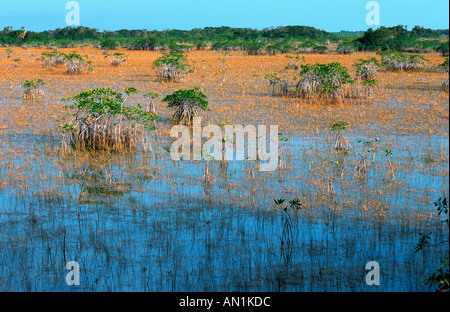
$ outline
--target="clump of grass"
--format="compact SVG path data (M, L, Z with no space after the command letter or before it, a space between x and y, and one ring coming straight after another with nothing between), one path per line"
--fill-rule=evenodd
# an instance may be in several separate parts
M382 57L382 61L387 71L395 71L420 70L424 68L425 64L428 60L424 56L416 54L411 54L403 52L395 51L387 51L379 53Z
M176 123L188 125L192 124L193 117L197 116L200 111L207 109L208 105L207 97L197 86L193 89L181 89L176 91L172 94L166 96L163 101L168 103L168 107L176 110L172 118Z
M163 81L167 82L180 80L186 72L186 57L184 53L179 51L171 51L168 53L163 51L163 55L156 60L153 63L156 68L156 75L159 81Z
M24 90L23 97L24 100L33 100L37 97L43 96L44 94L43 90L40 88L46 83L41 79L40 78L36 79L26 80L22 86Z
M64 56L64 58L66 62L67 69L67 73L71 75L75 74L79 74L91 71L93 70L92 63L92 62L87 60L87 56L83 56L74 52L72 52L69 54Z
M109 54L105 55L105 58L109 58L110 62L110 65L116 67L120 66L126 61L128 57L123 53L119 52L115 52L117 53Z
M92 90L86 91L72 97L64 98L63 101L74 101L69 105L65 107L70 113L61 120L61 130L64 135L63 147L65 147L69 145L76 149L112 149L118 151L133 149L137 147L139 136L144 143L146 130L154 130L153 122L158 117L153 113L144 111L141 105L131 106L125 105L129 95L138 93L135 88L128 88L122 93L109 88L98 88Z
M346 67L337 62L326 64L317 63L314 65L306 64L301 66L300 76L301 78L297 85L296 90L297 94L306 97L314 96L317 95L321 97L330 97L334 99L341 99L343 96L341 89L342 86L353 82L349 75Z

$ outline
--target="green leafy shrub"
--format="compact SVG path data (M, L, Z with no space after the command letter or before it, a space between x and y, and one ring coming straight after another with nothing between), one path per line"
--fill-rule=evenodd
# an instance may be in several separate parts
M109 58L110 62L110 65L116 67L121 66L128 58L124 53L118 52L115 53L106 55L105 58Z
M447 56L448 58L449 54L449 41L442 43L436 50L442 54L442 56Z
M156 68L157 73L156 74L159 81L167 81L167 82L179 80L186 72L186 57L184 53L179 51L171 51L168 53L163 51L163 55L156 60L153 63Z
M426 62L429 62L424 56L416 54L411 54L403 52L395 51L387 51L379 53L382 58L382 62L387 70L393 71L414 70L419 70L424 68Z
M23 61L19 58L16 58L12 60L12 64L9 66L15 69L19 68L20 67L20 63Z
M40 58L38 59L40 60L42 65L45 67L51 68L59 65L64 64L66 55L64 53L57 51L54 51L50 52L44 52L42 53Z
M276 42L278 43L269 44L266 48L268 54L272 55L276 55L282 53L288 53L293 51L295 49L294 48L290 43L282 42Z
M445 72L443 73L447 73L448 75L449 71L449 57L447 57L444 62L439 65L439 67Z
M76 74L78 74L88 72L93 70L92 63L92 62L87 60L87 56L83 56L74 52L71 52L71 53L64 56L64 58L66 62L67 69L67 73L71 75Z
M297 85L296 90L299 95L306 96L316 95L336 98L342 98L341 88L342 86L353 82L351 79L346 67L337 62L326 64L317 63L314 65L306 64L301 66L300 76L301 78Z
M192 124L193 117L197 116L200 111L205 111L208 106L207 96L197 87L193 89L181 89L176 91L172 94L166 96L163 101L168 103L169 108L176 109L172 119L177 123L187 125Z
M315 45L313 49L314 53L323 54L327 53L329 51L328 47L319 45Z
M43 90L40 88L45 85L45 82L41 79L40 78L36 79L26 80L22 86L24 90L23 97L24 100L32 100L36 98L36 97L43 96L44 94Z
M265 54L266 50L265 51L266 45L266 44L262 42L249 42L244 45L245 51L246 49L247 54L252 55L261 55Z
M107 38L103 40L102 40L100 44L101 48L104 50L112 50L117 49L119 45L117 41L111 38Z
M352 148L351 147L348 139L344 137L342 133L345 132L346 128L348 127L348 123L344 121L340 121L330 125L330 130L337 133L335 141L335 148L336 150L347 151Z
M70 146L77 149L112 149L118 151L127 150L136 148L139 141L139 137L143 138L147 130L154 130L153 122L158 116L150 112L145 112L140 104L133 106L125 105L129 95L138 93L135 88L128 88L122 93L109 88L98 88L92 90L86 91L72 97L62 99L62 101L68 101L72 103L67 105L68 115L60 120L60 128L64 136L63 142L65 147Z
M448 236L447 235L447 240L441 241L433 245L439 245L444 244L447 246L446 257L441 259L441 264L439 268L428 277L427 283L430 287L434 287L437 291L444 292L448 292L450 289L449 259L448 255L449 253L448 249L449 243ZM442 221L447 227L447 232L449 228L449 220L448 215L449 209L448 204L448 200L446 196L440 198L433 203L437 210L439 216L444 216L444 219ZM415 249L415 253L422 251L426 247L430 245L430 240L432 233L431 231L427 231L418 234L420 237Z
M354 52L355 52L356 49L353 43L351 42L346 42L338 45L337 52L340 54L348 55Z
M356 76L358 79L362 79L363 81L368 80L373 80L377 72L382 66L382 65L376 58L372 57L373 58L363 59L361 58L356 61L353 66L356 68Z

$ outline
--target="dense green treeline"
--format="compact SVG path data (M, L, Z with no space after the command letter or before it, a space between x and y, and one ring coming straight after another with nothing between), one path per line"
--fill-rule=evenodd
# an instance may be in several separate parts
M15 30L11 27L5 27L0 33L0 46L35 46L58 47L73 47L79 44L89 44L106 49L126 48L132 50L163 50L167 49L185 51L195 48L203 49L208 46L217 50L245 50L252 54L268 54L284 53L294 51L304 52L327 53L329 43L339 43L338 52L347 53L366 50L373 51L396 50L408 52L427 52L438 51L448 54L448 30L434 30L416 26L409 30L404 26L399 25L394 27L380 27L376 30L370 29L364 32L347 32L331 33L311 27L303 26L284 26L267 28L260 30L248 28L214 27L197 28L188 31L175 29L162 31L134 30L101 31L97 29L80 26L45 31L41 32L27 31L23 28Z

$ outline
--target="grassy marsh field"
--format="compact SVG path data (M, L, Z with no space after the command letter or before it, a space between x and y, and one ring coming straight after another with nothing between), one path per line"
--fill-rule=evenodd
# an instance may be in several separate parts
M358 97L361 86L353 84L345 91L350 95L338 100L273 95L267 76L274 72L293 83L299 72L285 68L290 64L341 63L355 77L354 63L361 58L382 58L374 52L307 54L248 55L243 51L222 52L207 50L186 52L188 72L180 82L159 82L152 65L162 52L116 50L128 56L121 66L112 66L100 48L57 49L67 54L73 51L87 55L93 66L92 72L68 76L65 66L45 67L37 60L46 49L13 47L17 67L5 47L0 49L0 289L11 291L427 291L435 289L425 281L440 265L440 259L448 255L448 244L436 244L448 238L448 229L432 204L440 197L449 196L449 93L440 88L449 75L437 68L446 59L438 53L425 54L429 62L425 69L408 71L379 71L370 95ZM260 172L256 161L173 161L169 154L172 110L160 99L176 90L198 87L208 98L208 110L202 114L204 124L278 125L283 137L278 169L272 172ZM155 130L150 138L151 149L128 152L71 150L61 148L63 139L57 123L66 113L62 99L100 86L121 90L134 86L140 93L157 92L160 96L154 103L156 113ZM335 150L335 135L329 125L341 121L349 123L344 133L351 147L345 154ZM37 78L44 80L43 97L24 101L22 84L27 80ZM71 288L64 283L67 262L73 260L81 264L81 285ZM380 263L381 285L376 287L365 284L366 264L369 260ZM302 208L283 210L273 199L298 199ZM420 234L433 231L428 246L419 253L414 252ZM128 102L146 104L140 95L130 95ZM371 141L371 152L368 158L364 142ZM367 161L363 173L359 170L362 158Z

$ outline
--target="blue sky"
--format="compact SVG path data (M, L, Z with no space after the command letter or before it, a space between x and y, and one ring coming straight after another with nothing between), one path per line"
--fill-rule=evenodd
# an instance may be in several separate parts
M151 30L200 28L210 26L248 27L261 29L265 27L287 25L306 25L329 31L352 30L365 30L370 27L366 23L366 15L369 11L365 8L368 0L242 0L128 0L110 0L106 1L86 0L78 0L80 7L80 25L97 28L101 30L134 29L147 29ZM66 27L66 16L69 11L65 9L67 0L0 0L0 27L11 26L18 28L23 26L28 30L40 31L50 29ZM430 28L449 29L449 0L378 0L380 7L380 22L381 26L407 25L409 29L416 24Z

